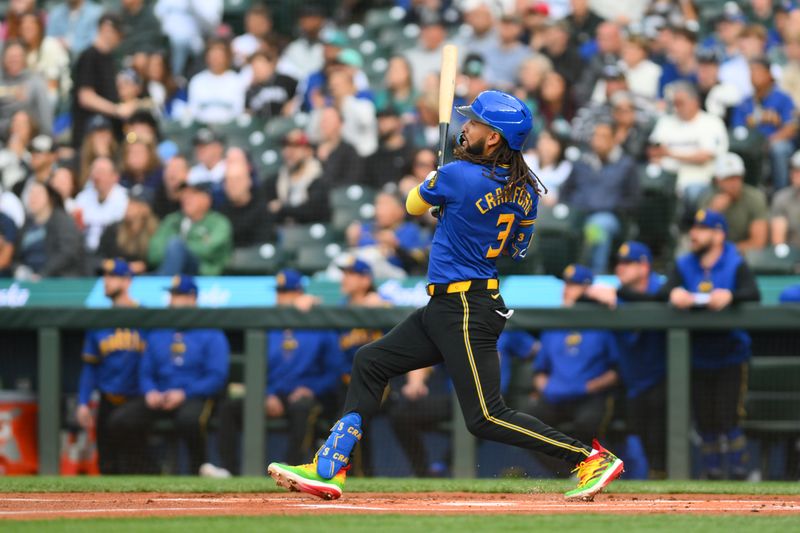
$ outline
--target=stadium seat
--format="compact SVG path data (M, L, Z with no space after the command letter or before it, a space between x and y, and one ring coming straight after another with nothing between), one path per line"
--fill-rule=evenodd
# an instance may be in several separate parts
M800 250L792 248L769 247L763 250L750 251L745 254L746 260L749 265L756 275L788 275L800 273Z
M754 186L760 186L764 180L768 158L768 151L767 142L764 136L756 130L743 127L733 128L729 133L730 144L729 150L741 156L745 164L746 171L745 178L745 182Z
M301 247L298 251L296 260L293 265L300 271L306 274L313 274L319 271L323 271L330 265L331 261L341 253L341 245L334 243L316 243L314 244Z
M677 229L675 225L677 198L675 192L676 175L665 171L656 165L648 165L640 171L640 184L642 195L639 203L635 222L638 229L636 239L646 243L657 257L665 257L672 245Z
M269 275L277 273L280 269L284 267L287 259L286 254L279 248L272 244L268 243L267 244L235 249L229 262L225 269L225 273L229 275Z
M535 253L542 259L542 267L545 274L560 276L567 265L576 261L580 253L583 237L583 214L563 204L558 204L552 207L543 206L539 207L534 240L535 246Z
M376 193L372 188L359 185L348 185L336 187L332 189L329 196L331 209L344 208L357 208L364 204L373 203L376 195Z
M300 249L307 246L331 244L334 240L335 236L331 228L323 224L315 223L316 224L286 226L280 229L279 234L279 245L282 251L293 257L297 256Z

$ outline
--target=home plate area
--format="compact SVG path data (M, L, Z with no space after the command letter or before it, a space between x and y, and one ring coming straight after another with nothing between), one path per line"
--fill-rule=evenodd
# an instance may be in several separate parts
M301 494L288 493L244 494L136 493L0 493L0 519L43 519L93 517L211 516L334 514L422 514L429 515L452 514L565 514L586 512L616 514L647 514L670 513L699 514L747 514L800 515L800 496L745 496L694 494L645 495L639 494L602 494L592 502L565 502L561 494L517 494L429 493L346 493L340 500L327 502Z

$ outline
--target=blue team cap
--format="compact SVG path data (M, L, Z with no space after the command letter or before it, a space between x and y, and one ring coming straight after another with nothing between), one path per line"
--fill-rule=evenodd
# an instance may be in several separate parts
M102 262L100 270L103 275L126 277L133 277L133 272L126 261L122 259L117 258L115 259L107 259Z
M562 277L565 283L572 284L590 285L593 283L594 279L592 271L588 267L578 264L571 264L565 268Z
M652 261L652 254L648 246L643 243L636 241L627 241L620 246L617 256L620 262L645 262L651 265Z
M780 293L779 300L780 303L800 303L800 284L796 284L786 288Z
M293 291L303 291L303 276L299 271L292 269L285 269L278 272L276 276L276 290L280 292Z
M343 271L350 272L371 277L373 276L373 272L371 266L366 262L360 259L353 258L347 265L343 267Z
M198 291L198 288L193 277L188 275L178 275L173 277L171 285L167 289L170 293L180 295L197 295Z
M709 210L699 210L695 216L693 226L701 226L721 230L727 234L728 230L727 222L725 216L717 212Z

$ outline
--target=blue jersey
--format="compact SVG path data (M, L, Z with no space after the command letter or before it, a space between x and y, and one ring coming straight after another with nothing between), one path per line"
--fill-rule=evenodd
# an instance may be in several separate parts
M334 391L343 373L342 359L337 332L330 330L273 330L268 332L268 351L267 355L268 371L266 394L287 395L302 385L312 390L317 397Z
M159 329L151 332L146 340L148 344L142 362L140 372L141 387L143 393L154 390L163 392L172 389L183 389L187 397L210 397L220 392L224 386L228 376L229 358L229 345L223 331L215 329L197 329L185 330Z
M635 398L665 379L666 373L666 334L662 331L624 331L616 333L620 353L619 368L629 398ZM659 274L651 273L646 290L646 294L655 295L664 283Z
M756 103L755 96L748 97L734 109L731 119L731 127L743 126L756 129L765 136L770 136L795 118L795 107L791 97L774 86L761 102Z
M570 331L565 329L542 332L541 339L542 347L534 362L534 372L547 374L549 379L542 396L549 402L556 403L579 399L588 395L586 388L588 381L598 377L617 365L619 358L617 341L610 331L590 330Z
M530 184L505 189L507 172L498 167L498 176L490 179L487 167L463 161L455 161L439 168L438 173L424 182L419 189L420 195L426 203L443 208L435 232L429 261L428 278L431 283L440 284L473 279L490 279L497 278L496 259L505 251L515 260L524 259L533 234L533 225L537 214L538 196Z
M144 335L139 329L110 328L88 331L85 337L82 358L84 362L79 383L79 404L84 405L88 403L94 390L98 390L103 393L127 397L140 395L139 380L139 364L146 347Z
M404 222L391 230L397 239L398 247L412 254L422 254L429 243L429 238L422 229L416 224L412 222ZM359 247L372 246L376 245L377 241L376 237L380 230L375 223L362 223L360 237L357 244ZM402 262L396 254L388 257L388 261L395 266L403 268Z
M679 258L676 263L677 269L683 281L683 288L692 293L709 293L716 289L735 290L737 272L743 260L733 243L726 242L723 252L716 264L710 269L705 269L701 264L698 256L692 253L687 254ZM736 365L748 359L751 352L751 339L744 330L731 330L726 332L694 332L691 337L692 363L694 367L702 369L713 369Z
M507 394L511 379L513 358L524 359L531 357L535 345L537 341L533 335L524 331L515 330L513 331L505 331L498 337L498 349L500 361L500 366L501 394Z

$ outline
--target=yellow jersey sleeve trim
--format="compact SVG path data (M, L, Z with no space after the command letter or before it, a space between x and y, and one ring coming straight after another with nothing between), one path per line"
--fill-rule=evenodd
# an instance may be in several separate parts
M422 215L429 209L433 207L433 206L424 200L420 194L419 190L419 186L412 189L409 193L406 202L406 209L409 214L416 216Z
M520 221L519 225L522 226L529 226L534 224L536 220L537 219L531 219L529 220L524 220Z
M100 362L100 357L94 354L84 353L82 355L82 359L83 361L91 364L95 364Z

